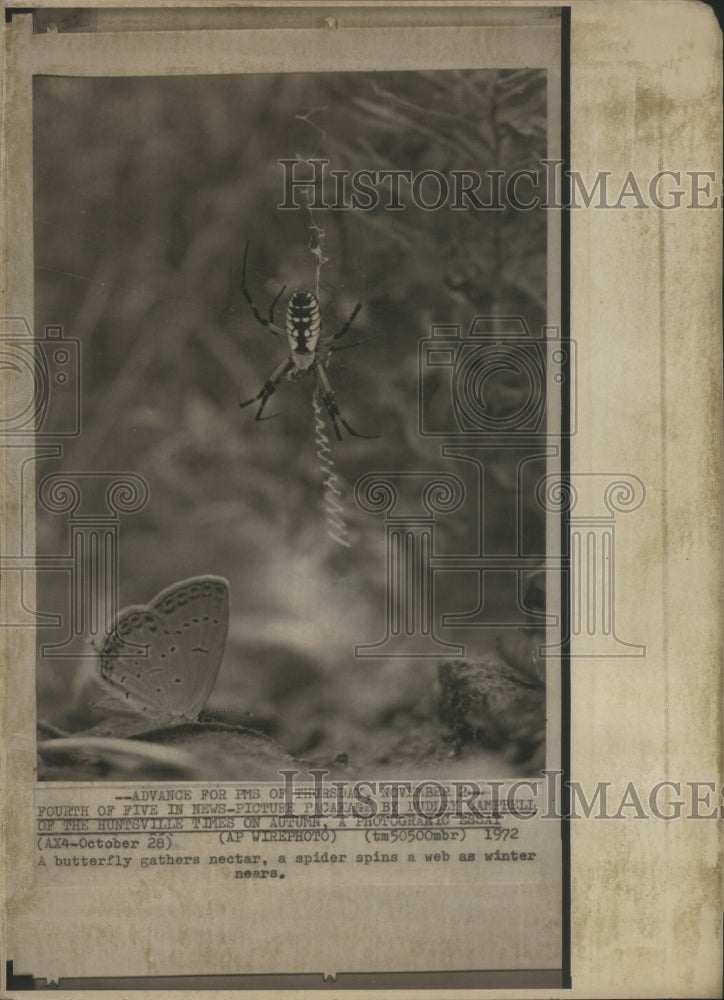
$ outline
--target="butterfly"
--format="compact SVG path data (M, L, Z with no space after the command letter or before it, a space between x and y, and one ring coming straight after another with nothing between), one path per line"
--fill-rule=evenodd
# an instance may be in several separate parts
M100 653L99 674L114 691L116 705L119 698L134 712L161 719L190 721L196 719L206 703L216 680L225 648L229 619L229 584L222 577L202 576L178 582L163 590L146 606L130 606L120 613L107 633Z

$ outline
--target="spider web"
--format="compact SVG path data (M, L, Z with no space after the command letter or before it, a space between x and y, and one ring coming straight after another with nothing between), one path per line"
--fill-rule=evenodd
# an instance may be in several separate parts
M308 186L304 190L310 237L309 248L315 263L315 293L318 299L322 266L330 259L325 257L323 247L325 235L325 230L316 223L313 212ZM326 131L311 117L318 112L325 112L327 107L314 107L304 114L298 114L294 116L296 120L303 121L319 132L320 137L315 148L308 157L303 157L297 152L296 156L298 160L312 166L311 162L320 150L326 139Z
M323 506L327 522L327 533L330 539L341 546L350 548L349 534L344 518L344 506L330 440L325 430L318 388L312 398L314 422L315 448L323 478ZM310 234L309 249L315 264L315 293L318 300L322 266L330 260L324 254L325 229L316 223L310 199L309 188L304 188L308 221L307 226ZM300 161L312 165L311 161L321 149L326 139L326 131L312 118L316 113L326 111L326 107L314 107L304 114L295 114L295 119L305 122L319 133L319 138L314 150L308 157L296 156Z

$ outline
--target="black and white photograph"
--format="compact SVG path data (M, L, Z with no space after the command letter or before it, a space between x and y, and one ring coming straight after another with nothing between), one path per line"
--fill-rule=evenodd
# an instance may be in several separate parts
M36 323L48 334L42 347L51 369L68 356L65 396L44 414L47 437L78 421L79 433L37 464L38 505L38 610L55 618L38 632L39 779L273 779L290 760L341 776L492 774L504 777L533 774L545 764L546 734L546 617L546 512L540 486L555 469L563 386L547 382L549 235L541 163L550 157L546 70L497 68L480 70L143 78L36 78L34 96Z

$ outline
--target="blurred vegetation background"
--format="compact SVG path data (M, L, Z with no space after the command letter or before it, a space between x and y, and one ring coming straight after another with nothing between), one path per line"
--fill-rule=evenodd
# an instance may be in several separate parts
M351 492L359 476L372 471L454 471L469 487L469 499L454 516L439 516L439 551L466 552L476 543L478 500L472 466L441 457L439 441L418 434L418 344L433 322L468 326L476 314L520 314L534 332L546 321L546 220L544 211L425 211L408 201L404 211L317 210L314 222L324 230L320 299L327 334L338 331L357 301L365 303L347 339L369 341L332 357L328 372L342 412L354 428L379 439L331 439L352 547L343 549L326 534L322 472L315 452L312 379L282 384L266 410L281 415L268 423L254 423L254 408L239 410L238 401L255 394L284 357L285 344L256 323L239 289L244 244L250 240L248 285L262 313L281 288L314 288L308 213L283 209L283 158L323 156L335 170L534 170L547 153L545 73L531 69L416 73L266 75L121 79L35 78L36 331L54 323L83 342L83 434L65 443L62 458L39 462L38 476L57 471L133 471L147 479L152 499L144 510L121 520L120 604L144 603L175 580L205 572L227 577L231 588L231 627L226 655L208 709L268 732L290 753L324 761L342 753L359 766L388 758L405 727L435 717L434 661L354 660L353 646L384 638L385 536L383 518L358 511ZM85 689L92 663L41 659L38 666L38 718L67 731L82 731L98 718ZM486 471L486 524L492 529L519 493L514 451ZM465 612L478 605L477 578L463 572L438 574L436 610ZM67 614L69 580L61 573L40 573L39 610ZM67 518L38 513L38 551L51 554L67 550ZM492 648L496 637L485 631L442 629L440 637L466 644L471 655ZM543 526L531 497L522 496L534 545L543 551ZM516 598L510 592L485 595L502 609ZM58 630L44 629L39 642L59 641ZM507 383L501 406L522 387Z

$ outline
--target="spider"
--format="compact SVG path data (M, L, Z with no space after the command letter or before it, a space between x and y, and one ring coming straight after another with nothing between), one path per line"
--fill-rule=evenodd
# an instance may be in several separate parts
M351 435L363 438L372 438L377 436L357 433L341 414L325 370L330 356L334 352L344 348L333 345L348 332L362 306L361 302L356 305L348 319L338 333L334 335L324 360L320 357L319 346L321 327L321 317L318 297L310 291L301 290L293 291L289 298L286 314L286 327L282 328L274 324L274 310L286 287L282 287L268 308L268 318L262 316L248 290L246 280L247 259L250 242L246 242L243 260L241 290L257 321L276 336L286 336L289 348L289 355L270 376L257 395L239 403L241 408L261 400L255 421L272 418L262 416L266 404L283 379L294 381L310 371L315 375L324 405L332 423L337 440L343 440L339 425L341 423ZM360 341L345 346L356 347Z

